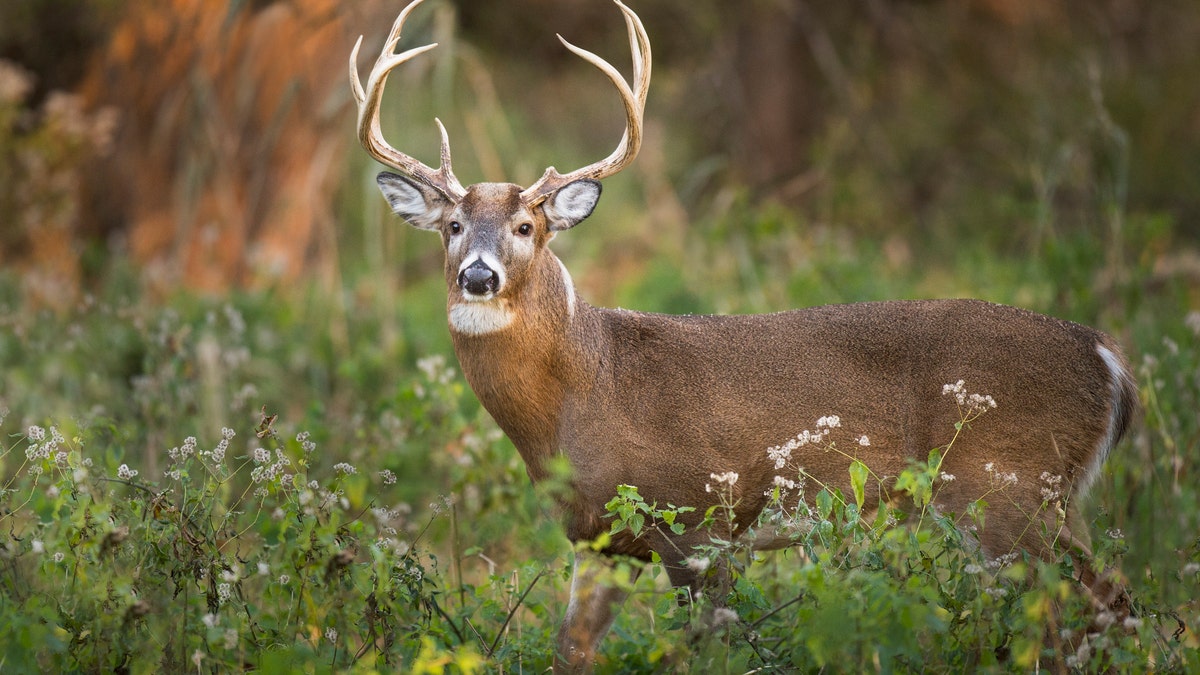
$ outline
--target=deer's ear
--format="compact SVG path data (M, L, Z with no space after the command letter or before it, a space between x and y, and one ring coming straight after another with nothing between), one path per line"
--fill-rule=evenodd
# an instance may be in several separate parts
M559 231L569 229L580 223L593 212L601 193L601 184L597 181L589 179L580 179L563 186L548 197L543 207L550 231Z
M436 189L419 183L400 175L382 171L377 177L377 183L383 195L395 213L417 228L432 230L438 229L443 213L452 205L450 201Z

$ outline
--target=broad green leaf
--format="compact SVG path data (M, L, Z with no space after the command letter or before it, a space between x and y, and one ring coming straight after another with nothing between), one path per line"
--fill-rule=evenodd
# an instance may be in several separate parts
M860 509L865 501L865 485L869 472L868 468L861 460L855 460L849 467L850 478L856 504Z
M828 490L822 489L816 496L816 504L819 517L823 520L827 520L832 512L833 502L832 496Z

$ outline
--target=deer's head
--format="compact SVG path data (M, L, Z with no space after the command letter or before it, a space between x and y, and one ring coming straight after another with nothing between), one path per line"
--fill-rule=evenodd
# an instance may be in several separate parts
M615 0L625 17L633 55L633 87L605 60L558 37L567 48L597 67L611 80L621 97L628 118L622 139L610 157L563 175L550 166L538 181L527 188L508 183L480 183L464 188L453 174L448 136L442 122L436 121L441 135L441 164L436 170L391 147L381 136L379 114L384 86L390 70L437 45L431 44L394 54L406 17L423 0L415 0L400 13L364 87L357 73L357 58L361 36L350 57L351 88L358 103L358 134L361 143L374 158L402 173L381 172L376 180L394 212L418 228L440 232L446 256L445 268L453 323L455 306L464 305L463 313L491 318L471 325L501 328L507 321L506 303L519 293L546 250L546 245L558 231L572 228L592 213L601 193L600 179L616 173L633 161L641 145L643 112L650 79L651 56L648 38L637 15Z

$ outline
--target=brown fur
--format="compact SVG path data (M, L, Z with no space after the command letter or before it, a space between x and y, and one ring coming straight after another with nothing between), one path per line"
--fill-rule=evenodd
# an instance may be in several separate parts
M1046 557L1051 551L1037 519L1054 528L1054 511L1042 509L1041 474L1062 476L1069 514L1058 540L1087 560L1087 534L1072 506L1088 468L1125 432L1137 397L1116 343L1092 328L1018 309L974 300L897 301L825 306L764 315L728 316L672 316L591 307L577 296L547 244L551 234L541 209L512 200L518 186L477 184L442 219L450 310L467 300L454 280L466 250L487 246L504 266L508 278L493 301L510 309L513 321L502 330L475 336L452 329L454 346L465 375L480 400L517 447L534 482L548 477L547 461L561 453L570 463L574 494L563 501L567 536L573 541L592 540L610 527L604 507L620 484L635 484L648 502L695 506L700 514L717 499L705 487L713 473L736 471L736 525L753 523L777 474L795 479L794 468L777 471L765 452L829 415L840 415L842 425L829 438L886 480L951 440L961 412L941 388L962 379L971 392L991 395L999 403L956 441L941 467L957 479L941 485L937 507L957 514L996 486L984 465L993 462L995 472L1016 474L1017 482L992 494L981 541L986 555L997 556L1021 548ZM698 528L670 541L662 537L617 537L606 552L648 559L652 550L662 556L674 584L696 586L696 576L683 562L695 544L708 543L708 533ZM568 614L560 647L570 666L586 667L612 616L581 600ZM848 491L848 457L810 445L792 456L814 481ZM523 253L513 244L518 221L535 224L534 245ZM452 256L446 222L461 221L467 242ZM1103 345L1123 370L1116 379L1096 349ZM622 595L608 587L601 597L619 599ZM869 436L869 447L854 442L861 435ZM603 577L591 571L584 581Z
M380 174L379 186L399 216L442 235L452 340L464 373L480 400L519 450L535 483L550 476L549 460L563 455L571 468L571 489L561 503L570 541L591 542L611 527L604 507L621 484L636 485L647 502L698 507L686 524L693 525L718 496L707 489L715 474L738 473L732 492L735 531L715 533L733 538L762 511L776 475L795 480L801 467L811 482L849 491L848 466L859 458L879 477L866 502L873 505L912 459L924 460L932 448L949 446L963 413L942 387L963 380L970 392L992 396L999 404L954 441L939 469L957 478L940 482L936 508L962 514L975 499L988 496L986 528L979 535L985 554L996 557L1020 548L1048 558L1059 544L1080 562L1081 582L1094 588L1098 604L1120 604L1124 598L1113 578L1090 570L1087 533L1072 505L1131 421L1137 396L1128 366L1113 340L1093 329L1021 310L972 300L939 300L850 304L751 316L672 316L593 308L577 297L564 267L546 246L553 236L588 217L601 192L598 180L624 168L638 152L650 66L650 45L637 15L622 4L634 54L632 87L598 57L576 50L614 81L627 112L626 134L610 158L564 175L551 168L526 191L513 184L481 183L463 189L450 169L449 143L442 128L442 166L436 171L387 145L377 129L384 75L424 48L393 54L405 16L420 0L403 10L364 90L351 55L352 89L360 107L359 138L372 155L410 177ZM559 635L555 671L587 671L626 591L612 580L611 559L585 552L577 553L570 601ZM605 553L662 558L673 584L697 588L699 579L684 562L696 545L710 543L711 531L690 526L680 537L651 530L639 538L626 531L613 538ZM842 421L825 442L799 448L781 471L766 452L832 414ZM1043 476L1058 477L1065 518L1045 506ZM757 535L752 543L779 544Z

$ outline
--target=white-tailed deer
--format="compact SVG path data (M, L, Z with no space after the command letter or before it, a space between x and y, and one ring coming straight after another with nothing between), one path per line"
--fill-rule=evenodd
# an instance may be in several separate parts
M381 135L378 113L389 71L435 45L394 53L406 18L419 0L400 13L364 87L357 73L358 42L350 59L351 85L358 104L358 136L372 157L404 174L380 173L377 182L394 212L416 227L439 232L444 247L450 335L463 372L483 405L516 445L534 482L547 478L552 458L564 456L571 467L571 494L562 501L567 536L573 541L593 540L611 527L604 508L620 484L636 485L647 502L705 507L715 502L710 475L737 472L735 527L754 522L779 471L766 450L781 445L824 415L837 415L845 432L869 436L869 445L847 444L842 454L798 446L789 460L817 482L846 489L851 451L880 476L896 477L909 461L949 442L960 413L943 388L962 379L1000 404L947 452L940 470L957 478L939 488L938 508L959 513L992 486L998 472L1015 479L989 507L980 540L985 553L995 557L1020 547L1042 556L1050 553L1033 518L1055 518L1043 505L1044 476L1060 477L1069 512L1058 538L1084 559L1089 546L1086 526L1069 506L1085 492L1135 412L1137 393L1128 365L1112 338L1090 328L1018 309L970 300L879 302L817 307L760 316L672 316L592 307L577 295L566 268L547 246L552 237L589 217L602 191L598 181L630 165L639 149L652 60L648 38L635 12L616 1L627 23L633 56L632 85L603 59L564 41L566 47L598 68L614 83L626 110L626 130L615 152L600 162L562 175L552 167L529 188L507 183L460 184L452 172L448 138L441 122L441 166L436 170L391 147ZM590 561L580 553L558 644L557 668L587 670L625 592L603 581L601 555ZM683 535L619 533L604 552L647 560L656 551L676 586L698 586L697 573L684 562L695 545L709 543L709 532L691 527ZM1098 580L1084 564L1084 584Z

